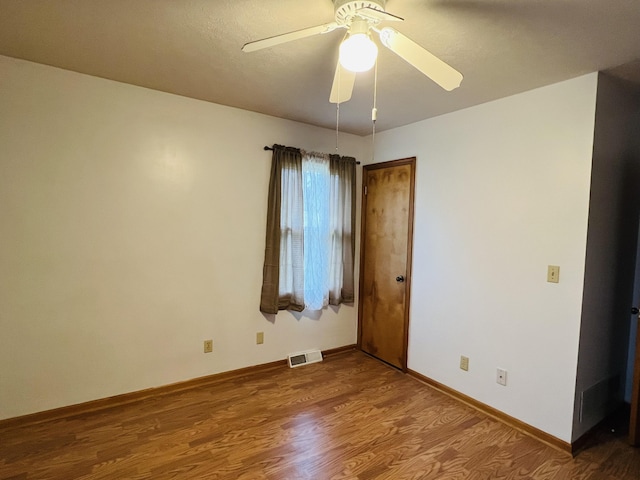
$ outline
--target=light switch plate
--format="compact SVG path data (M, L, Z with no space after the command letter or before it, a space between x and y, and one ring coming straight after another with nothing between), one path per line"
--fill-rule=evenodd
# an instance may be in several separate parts
M547 278L547 282L554 283L559 283L559 276L560 266L550 265L548 267Z

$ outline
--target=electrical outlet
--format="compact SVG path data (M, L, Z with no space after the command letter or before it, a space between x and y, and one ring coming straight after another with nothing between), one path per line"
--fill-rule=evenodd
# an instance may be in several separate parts
M264 332L257 332L256 337L256 344L263 344L264 342Z
M469 370L469 358L465 356L461 356L460 359L460 369L467 371Z
M213 340L205 340L204 343L204 353L211 353L213 350Z
M496 382L501 385L506 386L507 384L507 371L503 369L498 368L497 371Z

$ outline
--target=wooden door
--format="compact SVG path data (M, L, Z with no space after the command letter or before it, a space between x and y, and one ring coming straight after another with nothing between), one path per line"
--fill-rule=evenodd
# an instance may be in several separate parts
M358 340L358 346L364 351L406 372L407 356L413 225L414 184L415 176L415 158L364 166L363 174L362 216Z

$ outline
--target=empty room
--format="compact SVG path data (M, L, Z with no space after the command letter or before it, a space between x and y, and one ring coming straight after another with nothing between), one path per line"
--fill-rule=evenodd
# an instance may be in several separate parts
M637 340L640 279L640 3L636 0L368 0L186 0L0 0L0 480L49 479L607 479L640 479L640 344Z

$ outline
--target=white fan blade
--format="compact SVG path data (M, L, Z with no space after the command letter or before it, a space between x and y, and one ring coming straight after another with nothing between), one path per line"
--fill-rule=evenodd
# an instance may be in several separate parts
M335 22L331 22L326 24L315 26L267 38L247 43L242 47L242 52L252 52L284 43L318 34L322 34L331 32L340 26Z
M356 15L378 22L385 21L405 21L402 17L397 16L384 11L369 7L364 7L355 11Z
M356 76L356 73L348 70L342 66L340 62L338 61L335 73L332 87L330 95L330 103L342 103L347 101L351 98Z
M443 88L448 91L450 91L460 86L463 76L462 74L402 34L389 27L386 27L379 30L381 43L406 61Z

